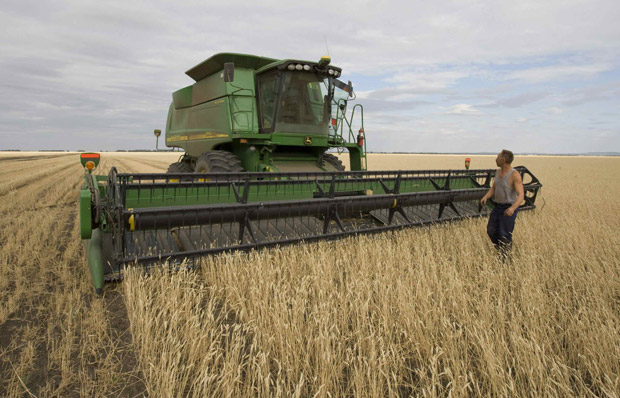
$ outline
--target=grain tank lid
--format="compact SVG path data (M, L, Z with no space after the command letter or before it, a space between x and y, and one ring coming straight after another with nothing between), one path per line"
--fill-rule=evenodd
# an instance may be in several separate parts
M233 62L237 68L259 69L279 60L270 58L244 54L230 53L219 53L211 57L189 70L185 73L197 82L211 75L224 69L224 63L229 62Z

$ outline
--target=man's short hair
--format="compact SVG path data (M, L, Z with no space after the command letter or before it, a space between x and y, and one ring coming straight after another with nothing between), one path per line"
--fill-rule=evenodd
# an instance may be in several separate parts
M514 159L514 155L511 151L503 149L500 154L501 158L502 157L506 163L510 164L512 163Z

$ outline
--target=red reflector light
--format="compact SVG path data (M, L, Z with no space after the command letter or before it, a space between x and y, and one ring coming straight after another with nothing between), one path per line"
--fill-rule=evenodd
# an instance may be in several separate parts
M100 154L96 153L85 153L87 154L82 154L80 155L82 159L89 159L94 158L98 159L100 158Z
M338 125L337 124L337 119L333 118L331 120L331 124L334 126Z

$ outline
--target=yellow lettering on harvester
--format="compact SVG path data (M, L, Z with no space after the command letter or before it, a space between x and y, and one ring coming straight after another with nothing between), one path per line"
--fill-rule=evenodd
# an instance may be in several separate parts
M229 134L214 132L205 132L203 133L187 135L179 135L166 138L166 142L189 141L205 139L225 138L229 138Z

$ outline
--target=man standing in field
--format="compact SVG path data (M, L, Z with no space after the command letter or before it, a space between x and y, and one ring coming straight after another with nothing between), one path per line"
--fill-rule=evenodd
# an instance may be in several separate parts
M496 163L499 168L496 172L494 181L490 189L480 201L484 206L491 197L496 204L493 209L490 216L487 227L487 233L500 254L502 260L507 260L510 254L512 243L512 236L519 205L524 201L524 191L522 178L519 172L512 168L512 163L514 159L513 152L506 150L502 150L498 155L496 159Z

